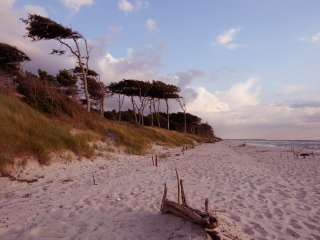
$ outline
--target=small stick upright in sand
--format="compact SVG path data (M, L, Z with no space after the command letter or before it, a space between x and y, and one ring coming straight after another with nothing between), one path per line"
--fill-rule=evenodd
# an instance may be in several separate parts
M154 166L155 165L154 160L154 156L152 154L152 165Z
M156 154L155 159L155 165L157 168L158 164L158 158Z
M92 174L93 178L93 185L97 185L95 179L94 173Z
M181 194L182 202L183 205L187 206L187 205L184 189L183 184L183 180L180 179Z
M205 212L208 213L209 213L209 206L208 208L209 203L209 199L207 197L205 200Z
M180 204L180 188L179 177L178 173L177 168L175 168L177 180L177 183L178 195L177 199L178 197L178 204Z

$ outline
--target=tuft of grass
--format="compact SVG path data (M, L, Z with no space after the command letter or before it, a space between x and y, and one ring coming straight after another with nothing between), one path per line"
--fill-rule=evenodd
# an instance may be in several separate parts
M71 134L69 129L60 122L50 119L43 114L35 110L26 104L13 97L0 94L0 170L4 171L5 167L14 163L14 158L21 157L28 155L36 157L40 164L49 164L50 160L50 152L68 149L73 151L79 155L90 156L93 154L93 150L89 148L88 141L96 136L95 135L85 131L74 136Z

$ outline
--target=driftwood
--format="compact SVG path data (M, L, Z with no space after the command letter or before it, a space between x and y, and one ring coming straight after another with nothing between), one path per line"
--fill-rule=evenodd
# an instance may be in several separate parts
M314 153L312 152L310 153L302 153L298 156L302 156L303 158L311 156L314 158Z
M201 226L202 227L208 229L215 229L218 225L218 221L216 217L209 213L208 205L210 200L206 199L205 203L205 207L206 211L204 212L200 210L192 208L187 205L186 198L183 186L183 181L179 179L177 169L176 171L178 186L180 182L180 186L181 196L181 200L182 204L180 204L180 199L178 199L178 202L171 201L167 199L167 187L165 183L164 187L164 191L160 211L164 214L169 213ZM177 197L180 198L180 192Z
M301 148L297 150L298 149L294 149L296 148L292 146L290 148L289 146L289 151L292 152L292 153L294 157L294 158L298 159L300 155L300 154L304 149L305 148Z
M33 183L38 181L38 179L33 179L27 180L29 179L23 179L17 178L9 174L3 174L2 177L8 177L10 181L16 181L20 182Z

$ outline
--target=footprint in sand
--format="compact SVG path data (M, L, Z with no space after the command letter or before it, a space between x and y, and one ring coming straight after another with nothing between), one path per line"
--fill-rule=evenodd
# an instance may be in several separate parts
M289 228L287 228L286 231L286 233L295 238L300 238L300 235L291 229Z

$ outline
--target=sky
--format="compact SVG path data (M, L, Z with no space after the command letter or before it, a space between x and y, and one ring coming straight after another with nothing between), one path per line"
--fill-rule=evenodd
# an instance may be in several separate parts
M26 33L25 26L19 18L26 18L27 13L38 13L81 33L88 41L92 49L90 57L90 67L100 73L102 81L107 84L126 78L144 80L159 80L179 86L186 103L187 111L213 126L216 135L223 138L288 139L320 139L320 0L312 0L156 0L0 0L0 41L16 46L33 60L23 66L25 70L36 72L39 67L55 75L59 69L74 67L75 61L71 56L53 56L49 54L51 49L60 46L54 41L33 42L24 36ZM114 100L106 99L106 108L113 109ZM178 104L172 106L172 111L179 111Z

